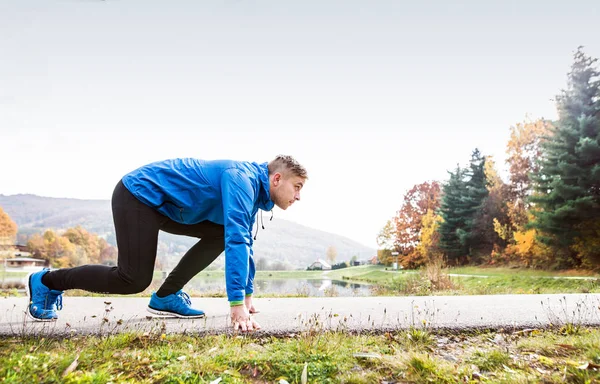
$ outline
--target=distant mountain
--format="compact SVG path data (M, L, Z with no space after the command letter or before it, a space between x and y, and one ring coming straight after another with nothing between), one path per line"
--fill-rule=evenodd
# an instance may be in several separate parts
M19 235L28 235L42 232L48 229L61 230L79 225L89 231L105 237L110 243L115 244L115 239L110 200L87 200L64 198L52 198L26 194L5 196L0 194L0 206L19 225ZM348 261L354 254L360 259L368 259L376 254L375 250L342 236L314 229L276 217L270 222L270 213L264 213L264 221L265 229L259 228L257 239L254 246L255 260L263 258L272 263L277 262L285 264L289 268L304 268L319 258L325 259L328 246L334 246L338 254L336 261ZM198 240L192 238L161 233L159 240L159 258L173 267L181 255ZM216 268L223 264L222 256L215 263Z

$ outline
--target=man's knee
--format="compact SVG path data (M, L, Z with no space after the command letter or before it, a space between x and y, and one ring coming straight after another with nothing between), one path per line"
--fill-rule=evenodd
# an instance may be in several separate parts
M120 272L120 276L123 283L121 291L122 294L130 294L139 293L143 291L151 284L152 278L152 274L138 275L127 275Z

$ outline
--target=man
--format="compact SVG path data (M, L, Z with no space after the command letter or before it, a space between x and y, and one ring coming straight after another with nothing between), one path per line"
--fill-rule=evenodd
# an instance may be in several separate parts
M28 279L30 302L27 313L37 321L51 321L57 319L56 311L62 309L62 292L68 289L81 289L94 292L118 294L130 294L143 291L152 281L159 231L201 238L183 257L157 292L153 292L148 308L151 313L188 318L204 317L204 311L192 308L189 296L181 290L187 282L211 263L225 250L226 285L232 323L235 330L250 331L261 327L249 314L256 312L252 302L254 273L252 228L259 209L271 211L274 205L285 210L300 198L300 192L307 178L307 171L293 157L280 155L267 164L226 160L175 159L151 163L128 174L117 184L112 197L112 208L118 248L118 262L116 267L88 265L51 271L47 269L31 274Z

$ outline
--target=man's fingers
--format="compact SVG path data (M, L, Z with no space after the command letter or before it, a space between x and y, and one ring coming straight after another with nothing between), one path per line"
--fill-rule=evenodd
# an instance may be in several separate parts
M235 321L234 324L234 331L236 331L237 332L239 328L239 322Z
M252 319L251 321L254 329L258 330L262 328L261 327L259 323Z
M240 323L242 332L247 332L248 328L247 330L247 325L245 321L243 321Z

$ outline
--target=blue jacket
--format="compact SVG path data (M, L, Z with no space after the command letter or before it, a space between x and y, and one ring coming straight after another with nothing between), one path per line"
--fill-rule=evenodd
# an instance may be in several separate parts
M160 161L146 165L124 176L122 180L126 188L142 202L175 221L184 224L195 224L207 220L224 226L225 234L225 270L228 301L242 301L246 295L253 293L253 283L255 271L252 248L253 241L251 232L258 209L271 210L274 205L269 192L269 179L267 163L244 162L228 160L218 160L208 161L190 158Z

